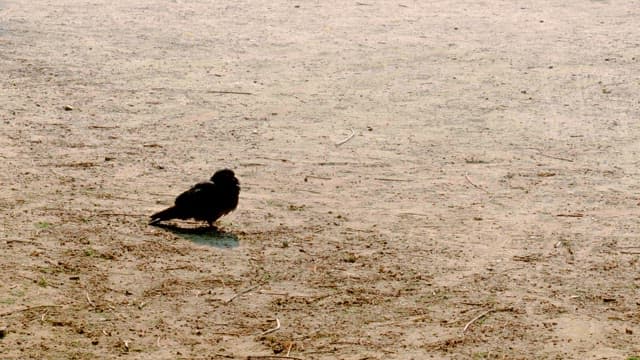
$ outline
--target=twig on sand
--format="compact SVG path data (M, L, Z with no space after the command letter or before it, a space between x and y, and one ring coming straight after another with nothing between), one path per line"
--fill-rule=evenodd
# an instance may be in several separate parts
M342 140L334 144L337 146L339 146L347 142L352 139L355 135L355 132L353 128L350 129L351 132L349 136Z
M28 240L10 239L9 239L5 241L7 244L14 243L19 243L28 244L37 245L39 244L33 241Z
M400 215L417 216L429 217L429 215L425 213L411 212L403 212L398 214Z
M536 150L539 155L546 157L569 162L574 162L574 160L572 159L567 158L558 156L550 155L543 152L542 151L542 150L536 148L531 148L535 150Z
M561 217L572 217L577 218L584 217L584 214L580 213L562 213L560 214L556 214L556 216Z
M279 296L289 296L291 295L287 292L278 292L266 290L260 290L259 293L261 294Z
M289 346L288 347L287 352L285 356L289 356L291 351L294 344L294 342L290 342Z
M150 215L146 214L142 214L124 213L104 212L100 212L96 214L100 216L122 216L141 217L147 217Z
M464 176L467 181L474 187L488 194L492 194L489 191L478 185L474 183L471 179L468 174L465 173Z
M482 313L475 317L466 324L463 329L462 333L464 334L471 324L492 312L496 311L495 309L491 309Z
M93 129L116 129L120 127L118 126L112 126L94 125L89 125L88 128Z
M491 309L484 312L475 317L466 324L463 329L462 333L464 336L464 334L473 323L493 312L509 311L513 311L513 308L499 308L495 309Z
M413 180L407 179L403 179L385 178L373 178L376 180L383 181L400 182L410 182Z
M259 334L261 336L263 336L271 333L276 331L280 329L281 325L279 320L276 316L275 320L276 322L276 326L273 328L267 330Z
M9 311L8 312L0 313L0 317L2 317L16 313L17 313L38 309L43 308L58 307L62 307L62 305L36 305L38 306L33 306L15 310Z
M88 292L85 292L85 295L86 299L90 306L95 308L96 306L94 302L90 299L89 294Z
M306 181L304 182L308 181L308 179L312 178L316 179L327 180L332 180L332 178L328 177L317 176L313 175L306 175L304 180Z
M251 356L247 356L247 360L269 359L282 359L299 360L303 360L302 358L287 356L266 355L265 355L255 355Z
M256 156L256 158L268 160L274 161L287 162L291 162L290 160L282 158L277 158L262 156Z
M256 285L241 291L237 293L227 300L226 299L225 303L229 303L233 301L237 297L247 293L259 287L261 285Z
M248 92L230 91L212 90L208 90L207 93L227 94L248 95L253 95L253 93Z
M221 353L216 353L213 355L220 357L228 358L231 359L235 359L236 357L232 355L229 355Z

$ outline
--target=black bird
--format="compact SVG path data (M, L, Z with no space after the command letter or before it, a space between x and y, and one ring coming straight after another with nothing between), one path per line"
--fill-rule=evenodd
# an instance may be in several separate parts
M153 225L161 221L173 219L191 219L207 221L210 227L213 227L213 223L219 218L235 209L237 206L240 189L239 182L232 170L224 169L216 172L209 181L200 182L178 196L175 201L175 205L157 213L151 215L151 220L149 224Z

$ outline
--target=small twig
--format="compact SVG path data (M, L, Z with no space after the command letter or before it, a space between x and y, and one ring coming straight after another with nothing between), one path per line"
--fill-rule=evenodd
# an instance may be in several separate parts
M399 213L399 215L405 215L416 216L420 216L429 217L429 215L424 213L410 212L401 212L403 213Z
M237 297L247 293L259 287L261 285L256 285L241 291L237 293L233 296L232 297L225 301L225 303L229 303L233 301Z
M621 254L640 254L640 252L628 251L620 251Z
M354 163L348 162L340 162L328 161L326 162L320 162L316 163L317 165L322 166L336 166L341 165L345 166L347 165L351 165Z
M232 355L229 355L220 353L216 353L213 355L217 356L231 359L235 359L236 357Z
M253 95L253 93L248 92L230 91L211 90L208 90L207 93L227 94L248 95Z
M86 299L88 302L90 306L95 308L96 306L90 298L88 292L85 292L85 295Z
M306 175L305 178L305 182L308 178L312 178L324 180L330 180L333 178L319 176L311 175Z
M355 136L355 132L353 128L350 129L351 133L349 136L342 140L334 144L337 146L339 146L345 143L350 140Z
M292 348L294 344L295 343L291 342L290 343L287 350L286 356L289 356Z
M38 306L33 306L15 310L10 311L2 313L0 313L0 317L2 317L16 313L18 313L33 310L42 308L57 307L62 307L62 305L36 305Z
M575 160L567 158L551 155L545 153L541 150L533 147L529 149L531 149L535 150L539 155L546 157L564 161L573 162Z
M12 243L18 243L31 244L35 245L39 244L33 241L27 240L9 239L10 240L6 240L6 242L7 244Z
M93 129L116 129L120 127L118 126L112 126L94 125L89 125L88 128Z
M208 332L208 334L213 335L219 335L236 336L241 336L241 334L232 332Z
M584 214L580 213L568 213L564 214L562 213L560 214L556 214L556 216L561 217L572 217L579 218L584 216Z
M572 159L556 156L551 155L543 153L539 151L538 154L542 156L559 160L570 162L574 162L574 160Z
M276 322L276 326L273 328L267 330L261 333L260 336L263 336L271 333L276 331L280 329L281 325L279 320L276 316L275 320Z
M95 215L104 216L123 216L142 217L147 217L150 215L146 214L142 214L124 213L120 213L104 212L100 212Z
M496 274L503 274L511 271L520 270L524 269L524 267L512 267L514 268L509 268L501 271Z
M480 306L485 305L484 303L472 302L461 302L461 304L472 306Z
M283 296L288 296L291 295L287 292L279 292L264 290L260 290L259 293L262 294L268 295Z
M484 188L480 186L475 184L471 179L468 174L465 173L464 176L467 181L474 187L488 194L490 194L490 192L485 189Z
M472 324L478 320L482 318L492 312L496 311L496 309L491 309L482 313L475 317L466 324L463 329L462 333L464 334L470 326Z
M182 265L184 266L179 266L167 268L164 269L164 271L182 270L185 269L190 269L193 267L190 265Z
M303 360L302 358L287 356L266 355L252 355L254 356L249 356L248 355L247 360L268 359L282 359L299 360Z
M274 161L287 162L291 162L290 160L282 158L277 158L261 156L256 156L256 158L268 160Z
M466 324L463 329L462 333L464 336L464 334L472 324L480 319L493 312L508 311L513 311L513 308L499 308L497 309L491 309L484 312L475 317Z
M373 178L376 180L383 181L400 182L410 182L414 180L407 179L403 179L385 178Z

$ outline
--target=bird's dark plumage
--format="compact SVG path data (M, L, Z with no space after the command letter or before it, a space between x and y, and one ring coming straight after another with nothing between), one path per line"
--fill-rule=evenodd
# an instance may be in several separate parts
M209 181L198 183L188 190L179 195L175 201L175 205L152 215L150 224L155 224L161 221L173 219L191 219L207 221L211 227L217 219L233 210L237 207L240 189L239 182L232 170L224 169L216 172Z

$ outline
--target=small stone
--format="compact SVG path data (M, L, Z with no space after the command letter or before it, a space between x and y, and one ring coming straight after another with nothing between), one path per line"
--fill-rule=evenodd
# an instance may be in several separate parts
M6 336L8 331L6 327L2 327L1 329L0 327L0 339L2 339Z
M73 109L73 107L69 105L66 105L62 108L66 111L72 111Z

